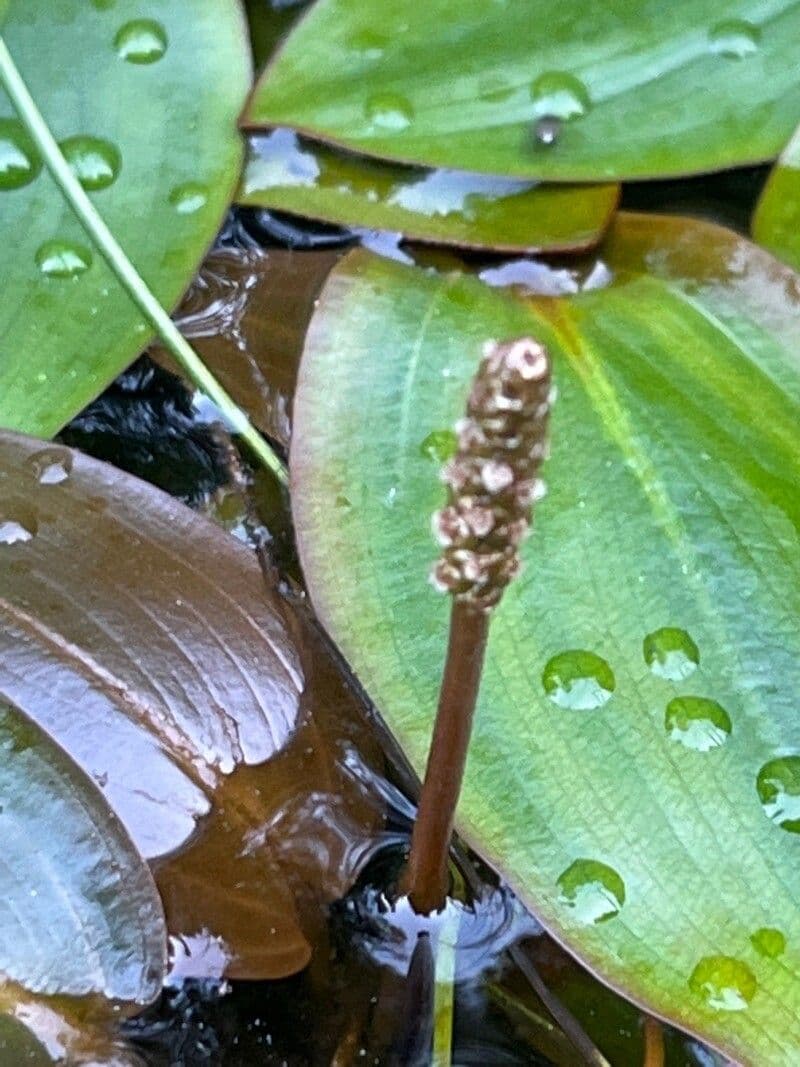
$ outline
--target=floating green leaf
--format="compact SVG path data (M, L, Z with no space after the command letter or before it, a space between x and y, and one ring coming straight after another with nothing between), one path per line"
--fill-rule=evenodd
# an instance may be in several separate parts
M428 170L382 163L298 139L291 130L276 130L266 138L252 138L241 190L236 198L240 203L284 210L334 223L399 231L411 239L471 247L529 251L581 248L597 242L608 223L618 198L618 187L612 184L583 187L566 187L445 170Z
M796 695L800 686L800 568L797 422L800 405L800 320L794 275L746 240L718 227L677 219L624 215L599 253L616 277L611 287L566 298L518 300L462 275L434 275L355 251L333 269L307 337L295 407L292 464L294 510L303 565L317 611L419 770L424 766L445 646L448 607L425 580L435 553L428 518L444 499L437 467L419 446L458 419L484 340L531 334L551 347L558 395L552 420L552 456L543 470L550 492L539 505L522 578L510 588L494 621L459 818L460 829L571 949L607 980L641 1003L759 1067L794 1064L800 1056L800 919L794 889L800 877L800 854L793 814L800 804L794 760L800 764ZM707 698L723 725L716 746L679 745L665 728L667 709L676 697ZM767 926L786 937L779 963L757 952L750 935ZM665 630L684 653L680 671L652 670Z
M800 269L800 130L798 130L785 148L772 171L759 200L753 217L752 232L755 239L794 268Z
M108 6L73 0L12 0L4 27L6 43L59 143L96 207L159 300L172 308L189 282L233 193L242 151L234 120L247 90L250 70L241 12L228 0L164 4L163 0L123 0ZM151 332L63 200L6 97L0 94L0 236L0 267L5 285L0 322L0 425L50 435L99 392L146 345Z
M796 43L800 29L799 0L674 0L669 5L638 0L610 5L581 0L555 6L545 0L436 0L411 7L403 0L374 0L356 5L348 0L319 0L274 58L257 87L246 114L247 125L288 125L365 153L418 164L559 181L600 181L693 173L775 157L789 137L800 111L800 85L796 76Z
M111 999L147 1003L159 994L166 964L166 933L161 903L148 867L94 783L71 760L50 737L17 710L0 701L0 852L4 858L0 879L0 974L37 993L79 995L97 992Z

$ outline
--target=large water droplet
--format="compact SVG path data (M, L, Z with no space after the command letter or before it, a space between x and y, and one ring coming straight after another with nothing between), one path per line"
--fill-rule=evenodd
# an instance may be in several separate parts
M560 901L569 907L580 922L590 925L609 920L618 914L625 900L625 886L622 878L613 868L597 860L578 859L560 875L557 881L560 891Z
M591 710L601 707L609 700L615 688L615 679L612 669L604 659L593 652L582 650L568 650L554 656L547 662L542 675L542 683L549 698L561 707L576 710Z
M730 717L721 705L710 699L694 696L682 696L672 699L667 706L665 718L665 728L670 738L693 750L704 752L720 746L726 741L732 730Z
M169 195L169 202L174 207L178 214L187 215L193 214L200 210L208 201L208 189L200 183L192 182L187 182L173 188Z
M440 464L444 463L455 455L458 445L458 439L456 434L452 429L433 430L420 443L420 454Z
M0 190L8 190L20 188L31 182L38 174L41 169L41 161L28 134L17 120L9 119L0 119Z
M588 111L591 105L588 90L582 81L569 73L560 71L548 71L537 77L531 86L531 95L535 108L535 114L564 121L580 117Z
M786 831L800 834L800 756L790 755L768 761L760 770L757 777L757 791L765 812L770 819Z
M712 52L728 58L743 58L758 51L761 32L759 27L743 19L729 19L717 23L709 32L709 47Z
M31 470L39 484L46 485L57 485L67 480L72 468L72 454L66 449L54 447L38 451L26 459L26 466Z
M691 991L702 999L711 1008L722 1011L740 1011L746 1009L757 990L757 981L751 970L744 962L732 957L721 955L704 957L695 967L688 981Z
M75 175L86 190L95 191L105 189L115 181L121 168L121 156L116 146L102 139L85 135L77 135L60 143L61 150Z
M32 515L20 516L13 518L0 515L0 546L5 545L7 546L29 542L33 539L37 531L37 523Z
M138 19L128 22L120 28L114 39L114 46L119 56L128 62L143 65L153 63L161 59L167 49L168 39L164 27L157 21L150 19Z
M680 681L689 677L697 668L700 659L698 647L686 631L678 628L665 627L648 634L645 638L643 644L644 659L653 674L671 681Z
M368 120L375 126L383 130L393 131L397 132L406 129L414 119L414 109L408 98L400 94L392 92L382 92L371 95L367 100L365 106L365 113Z
M42 273L49 277L64 279L72 279L86 272L92 264L92 253L86 246L71 242L55 239L41 245L36 253L36 263Z
M757 930L751 935L750 940L753 946L759 954L767 958L774 959L780 957L786 950L786 937L780 929L763 927Z

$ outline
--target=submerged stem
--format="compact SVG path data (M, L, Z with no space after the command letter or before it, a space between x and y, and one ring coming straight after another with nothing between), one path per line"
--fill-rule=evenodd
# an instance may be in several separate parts
M87 233L136 306L193 383L206 393L253 452L282 483L287 484L288 477L285 465L207 368L185 339L125 254L79 182L73 174L2 38L0 35L0 80L21 120L37 147L55 182Z

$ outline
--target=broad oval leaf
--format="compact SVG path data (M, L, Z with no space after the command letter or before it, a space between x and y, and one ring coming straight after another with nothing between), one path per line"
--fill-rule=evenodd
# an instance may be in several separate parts
M166 931L160 898L147 865L96 786L42 730L14 708L0 702L0 848L3 858L0 887L0 974L37 993L75 995L98 993L110 999L143 1003L151 1002L160 992L166 965Z
M777 161L762 192L753 217L752 234L758 242L796 269L800 267L800 130L797 130Z
M418 164L561 181L606 180L688 174L775 157L789 137L800 109L795 46L800 30L800 4L795 0L769 0L765 3L704 0L674 0L670 5L646 0L605 4L575 0L555 6L545 0L432 0L411 10L405 0L377 0L356 5L349 0L320 0L298 24L259 82L246 112L247 125L287 125L365 153Z
M429 170L399 166L359 157L308 141L300 141L293 131L280 129L263 138L252 138L237 202L314 217L333 223L398 231L415 240L478 248L526 251L579 249L598 242L609 221L618 199L618 187L612 184L582 187L565 187L444 170Z
M796 827L800 739L795 697L800 684L797 423L800 395L798 277L728 230L685 220L629 215L616 224L601 254L618 276L611 287L561 299L517 300L460 274L438 276L354 251L333 270L311 325L301 366L291 459L296 523L303 566L318 613L418 768L424 766L445 646L448 606L425 580L436 551L429 532L429 516L444 500L438 472L485 339L533 334L553 352L558 397L552 421L552 456L543 469L549 488L525 551L526 571L507 593L493 625L458 823L468 840L494 863L555 934L607 981L648 1008L758 1066L794 1064L800 1056L800 915L796 903L800 848ZM762 951L777 930L781 954Z
M233 195L243 148L234 123L249 85L250 61L242 13L236 0L179 0L119 0L111 5L78 0L12 0L4 28L4 38L41 111L107 224L161 303L171 309L189 283ZM61 196L15 117L9 100L0 92L0 137L4 161L0 178L0 261L5 297L0 315L0 424L49 437L94 397L145 347L151 333Z

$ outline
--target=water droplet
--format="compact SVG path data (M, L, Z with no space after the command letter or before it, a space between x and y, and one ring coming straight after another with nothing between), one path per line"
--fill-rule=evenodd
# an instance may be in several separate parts
M688 980L689 988L711 1008L722 1011L740 1011L746 1009L757 990L757 980L750 969L744 962L732 957L720 955L705 957L699 961Z
M710 29L708 39L711 52L729 58L741 59L758 51L761 32L759 27L743 19L728 19L720 22Z
M188 182L173 188L169 195L169 202L174 207L178 214L185 215L194 214L207 204L208 196L208 191L206 187L196 182Z
M613 868L599 861L587 859L579 859L564 871L556 881L561 891L559 899L571 909L580 922L590 925L609 920L618 914L625 900L625 886L622 878Z
M137 19L128 22L120 28L114 39L114 46L119 56L128 62L141 65L157 62L166 53L168 40L164 27L157 21L150 19Z
M41 169L41 162L32 141L19 121L11 119L0 119L0 190L11 190L25 186L37 176Z
M375 59L380 58L390 41L390 36L367 27L356 31L348 41L348 45L356 52L368 59Z
M770 819L786 831L800 834L800 756L790 755L768 761L760 770L757 777L757 791L765 812Z
M774 959L782 955L786 948L786 937L779 929L763 927L751 934L750 940L753 946L759 954L767 958Z
M410 101L403 95L391 92L383 92L372 95L368 98L365 105L365 113L368 120L375 126L383 130L398 132L407 128L413 120L414 110Z
M92 253L87 247L75 243L59 240L51 240L41 245L36 253L36 263L42 273L49 277L64 279L75 278L88 270L92 263Z
M118 148L110 142L92 136L78 135L59 143L61 150L75 175L85 190L96 191L104 189L111 185L117 179L121 166L121 157Z
M688 678L697 668L700 658L697 646L688 633L680 628L665 627L648 634L643 643L644 658L652 673L662 678L677 682Z
M582 116L588 111L591 105L588 90L582 81L567 72L557 71L548 71L537 77L531 86L531 98L534 102L536 115L566 121Z
M26 461L26 466L31 469L37 481L43 485L57 485L67 480L71 471L73 462L71 453L65 449L53 447L39 451L30 456Z
M568 650L554 656L547 662L542 675L542 683L549 698L560 707L576 710L591 710L601 707L609 700L615 688L615 679L612 669L605 660L593 652L581 650Z
M562 125L562 120L556 116L548 115L542 115L535 123L533 127L533 135L536 142L545 146L550 146L556 142L560 133Z
M33 539L37 531L37 524L32 514L15 518L8 518L0 516L0 545L14 545L28 542Z
M704 752L720 746L726 741L732 730L730 717L721 705L710 699L694 696L682 696L672 699L667 706L665 718L665 728L670 738L693 750Z
M458 447L458 439L454 430L444 429L431 431L420 444L420 452L422 456L442 464L455 455Z

